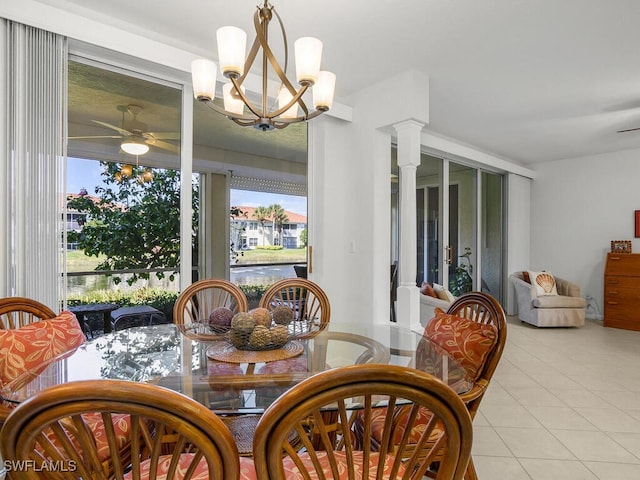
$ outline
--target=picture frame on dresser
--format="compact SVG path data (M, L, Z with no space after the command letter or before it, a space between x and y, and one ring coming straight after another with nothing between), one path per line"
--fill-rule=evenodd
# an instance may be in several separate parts
M632 242L628 240L611 240L611 253L632 253Z
M635 210L634 214L635 224L635 238L640 238L640 210Z

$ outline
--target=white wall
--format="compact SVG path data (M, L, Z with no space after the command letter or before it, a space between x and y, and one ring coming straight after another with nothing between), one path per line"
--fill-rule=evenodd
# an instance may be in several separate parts
M603 307L603 277L606 253L610 250L610 240L633 240L633 252L640 252L640 239L634 239L634 210L640 209L639 185L640 181L640 149L635 149L607 154L543 163L535 166L536 177L531 190L531 269L538 270L546 269L560 277L568 279L580 285L583 296L590 295L595 299L601 316Z
M507 231L506 235L507 249L505 271L507 275L515 271L521 271L530 268L531 220L531 189L532 179L510 173L507 177L506 220ZM507 314L512 315L517 313L517 305L514 287L509 283L505 285L508 293L503 306Z
M308 202L309 220L309 244L313 249L310 279L321 285L331 300L331 319L340 322L379 322L389 318L389 293L390 230L389 219L390 197L389 179L391 136L373 128L369 122L348 123L328 117L321 117L309 123L310 173Z

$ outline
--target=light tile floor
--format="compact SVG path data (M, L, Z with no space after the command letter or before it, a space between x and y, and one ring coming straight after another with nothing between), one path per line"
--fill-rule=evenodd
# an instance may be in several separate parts
M601 322L590 320L582 328L553 328L541 329L522 323L515 317L509 317L506 348L474 423L473 457L480 480L640 480L640 332L604 328Z

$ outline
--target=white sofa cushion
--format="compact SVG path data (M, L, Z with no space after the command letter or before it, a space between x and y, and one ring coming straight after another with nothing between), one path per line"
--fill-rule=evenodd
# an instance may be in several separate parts
M544 295L533 299L532 301L532 305L537 308L586 308L586 302L584 298L559 295Z
M450 302L426 295L420 294L420 321L423 327L435 316L435 308L437 307L445 311L448 309L452 302Z

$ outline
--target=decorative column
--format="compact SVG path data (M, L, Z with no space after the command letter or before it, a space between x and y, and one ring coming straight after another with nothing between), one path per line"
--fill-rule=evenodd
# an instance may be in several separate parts
M420 306L419 289L416 284L417 266L417 223L416 192L416 173L420 160L421 131L425 124L412 120L408 120L394 125L397 135L397 161L399 168L399 254L397 299L396 310L398 323L408 326L419 324L420 318Z

